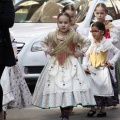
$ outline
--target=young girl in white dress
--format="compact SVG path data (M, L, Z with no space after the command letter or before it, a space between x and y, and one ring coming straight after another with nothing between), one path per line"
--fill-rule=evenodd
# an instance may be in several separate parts
M64 14L64 12L69 14L71 18L71 28L75 30L76 31L77 31L78 25L79 24L75 23L76 15L76 10L73 4L68 4L62 9L61 13L62 11ZM84 46L84 50L83 48L81 52L80 47L82 45L78 45L78 49L77 47L75 51L76 51L74 54L78 59L80 62L81 64L82 58L84 55L83 53L89 48L85 47ZM69 107L71 108L69 112L70 113L72 113L73 109L73 107ZM62 108L61 109L62 111Z
M113 44L114 45L116 45L117 44L119 39L119 35L118 31L112 23L113 22L109 22L111 21L105 19L107 14L108 14L108 11L106 5L103 3L99 3L98 5L97 3L95 10L94 9L94 14L96 18L96 20L105 24L106 32L104 35L104 36L106 39L107 40ZM116 75L119 73L115 73L115 69L109 71L111 72L111 73L115 82L118 81L116 79ZM109 60L110 59L114 56L114 53L110 52L107 54L109 54L107 59Z
M109 42L116 46L119 40L119 35L118 31L114 25L108 20L106 20L106 17L108 13L109 15L106 5L103 3L98 3L95 8L94 12L95 18L96 16L96 21L102 22L105 26L106 30L106 34L105 32L104 36L108 42ZM120 94L120 70L119 63L120 65L120 60L119 58L115 65L113 65L114 69L110 69L110 73L112 78L111 80L114 87L114 92L115 96L114 97L114 101L110 104L112 105L113 103L113 106L117 106L115 105L119 104L118 93L119 92ZM114 55L115 54L111 51L108 52L107 60L113 59L112 58ZM90 33L91 37L93 36Z
M12 45L13 47L14 53L16 60L16 65L12 67L5 67L4 71L1 78L1 83L3 90L3 109L6 113L7 108L22 108L30 106L32 102L32 96L27 85L25 80L21 72L17 62L17 48L15 39L11 36Z
M117 103L116 102L114 99L114 93L112 81L111 79L113 79L110 73L110 69L112 69L112 65L113 67L120 56L120 50L115 47L112 43L105 39L107 38L103 37L106 32L105 26L103 23L99 22L96 22L91 25L91 32L93 37L91 45L86 53L86 61L84 61L83 67L85 71L88 75L90 81L90 85L92 90L93 95L94 94L96 102L98 107L100 107L100 111L97 115L97 117L106 117L105 106L111 106ZM92 117L96 112L94 107L91 107L91 109L87 115L88 117ZM111 59L107 61L108 53L113 51L114 55Z
M40 42L43 48L42 48L47 54L51 55L51 58L50 58L48 63L43 70L37 82L33 96L33 100L32 101L33 105L37 106L37 107L49 109L50 108L61 107L62 109L62 119L67 120L69 119L68 115L69 111L69 106L74 106L81 105L83 106L96 105L93 95L90 92L89 85L86 76L82 67L78 60L74 55L75 49L79 43L84 44L84 47L88 47L90 44L90 40L83 37L72 29L70 29L71 23L71 19L68 13L60 13L58 16L57 21L58 29L55 31L50 33L43 39Z

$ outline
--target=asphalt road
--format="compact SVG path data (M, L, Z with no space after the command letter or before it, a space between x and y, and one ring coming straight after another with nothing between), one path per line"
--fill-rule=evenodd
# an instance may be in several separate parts
M35 107L31 106L31 107L23 109L9 109L7 112L7 120L60 120L60 112L59 108L46 109L42 109ZM80 106L74 108L73 112L74 113L70 115L70 120L120 120L120 105L117 105L117 107L111 107L107 108L107 117L103 118L98 118L95 116L92 118L90 118L86 117L86 115L89 110L89 108L83 108Z

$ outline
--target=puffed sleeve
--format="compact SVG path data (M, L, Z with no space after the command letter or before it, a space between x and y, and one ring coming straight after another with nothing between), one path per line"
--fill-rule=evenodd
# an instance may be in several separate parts
M81 51L85 53L89 47L91 43L91 40L88 38L82 35L77 32L74 34L73 41L75 41L79 46L80 44L80 47Z
M91 45L86 52L83 58L83 60L82 65L83 69L87 69L90 64L91 64L89 58Z
M118 43L119 38L119 34L118 30L114 27L115 28L111 28L110 31L110 37L112 37L107 39L110 40L111 43L115 45L116 44Z
M114 53L114 55L112 59L108 61L113 65L115 65L116 61L119 59L120 55L120 50L113 45L114 44L109 44L109 50Z
M45 52L51 49L52 49L52 40L50 39L50 35L53 33L49 33L48 35L43 38L42 37L42 41L41 39L40 42L42 50L43 51Z
M4 8L2 13L0 13L0 28L4 27L8 28L12 27L14 23L15 13L13 4L12 0L5 0L7 1L3 2L3 6ZM2 8L1 7L1 9L2 9Z

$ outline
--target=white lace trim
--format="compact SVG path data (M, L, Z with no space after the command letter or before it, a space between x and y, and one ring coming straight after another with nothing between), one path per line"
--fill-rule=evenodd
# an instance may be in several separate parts
M91 53L92 51L96 53L104 52L108 50L109 48L109 44L104 37L103 38L100 42L101 43L97 43L97 44L94 42L92 42L88 52Z
M3 97L3 105L8 104L10 102L15 100L13 94L11 93L6 93L8 94L4 94Z

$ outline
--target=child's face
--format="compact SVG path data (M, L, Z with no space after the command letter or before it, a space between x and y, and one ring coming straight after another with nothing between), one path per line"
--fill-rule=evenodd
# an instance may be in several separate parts
M66 32L70 29L71 23L68 17L64 15L63 15L58 18L58 22L57 22L59 30L62 32Z
M91 27L91 30L90 31L92 35L95 40L100 41L102 39L104 32L105 31L100 30L95 26Z
M107 13L106 12L104 8L100 6L99 7L98 6L94 12L95 16L99 22L104 22L105 21L105 17Z
M65 13L68 13L70 15L71 19L71 24L74 25L75 23L75 19L76 15L74 11L68 10L66 10Z

